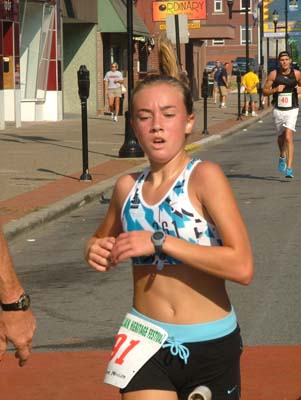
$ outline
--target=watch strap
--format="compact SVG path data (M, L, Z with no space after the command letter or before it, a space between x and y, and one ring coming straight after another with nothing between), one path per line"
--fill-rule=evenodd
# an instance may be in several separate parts
M16 302L7 304L5 303L1 303L1 307L3 311L26 311L30 306L30 296L26 293L24 292L19 298Z

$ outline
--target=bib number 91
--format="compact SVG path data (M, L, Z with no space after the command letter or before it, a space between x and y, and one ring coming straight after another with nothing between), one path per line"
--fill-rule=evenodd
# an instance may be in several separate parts
M112 361L119 365L122 365L125 359L125 358L132 349L140 343L140 340L128 340L128 338L126 334L122 333L117 335L115 341L112 352L110 356L110 361Z

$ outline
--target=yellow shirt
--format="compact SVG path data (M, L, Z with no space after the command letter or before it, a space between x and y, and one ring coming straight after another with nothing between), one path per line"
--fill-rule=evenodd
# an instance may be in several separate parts
M250 93L257 93L257 84L259 83L259 79L257 75L252 71L250 71L243 76L241 84L247 89L250 89L253 88ZM247 92L249 91L245 90L245 93L249 93Z

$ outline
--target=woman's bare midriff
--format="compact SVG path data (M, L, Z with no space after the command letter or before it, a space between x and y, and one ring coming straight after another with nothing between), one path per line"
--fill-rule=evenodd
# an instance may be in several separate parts
M174 324L196 324L214 321L225 317L231 310L231 305L225 289L225 281L203 273L186 265L165 265L162 271L158 271L155 266L140 266L133 267L133 275L134 279L135 293L133 306L141 313L151 318L162 322Z

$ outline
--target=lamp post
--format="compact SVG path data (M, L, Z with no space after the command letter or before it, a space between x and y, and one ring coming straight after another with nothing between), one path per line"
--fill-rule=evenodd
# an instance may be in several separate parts
M264 34L263 23L263 1L259 1L261 2L258 2L259 20L259 42L260 46L259 51L259 69L258 73L259 81L258 91L259 97L259 109L261 110L264 108L262 102L262 95L263 89L262 90L263 71L264 67L263 46L263 38Z
M278 14L277 10L274 10L272 14L272 18L274 26L274 33L278 32L277 31L277 26L279 19L279 12ZM278 39L276 36L276 50L275 54L276 54L275 58L277 59L278 55Z
M288 0L285 0L285 48L287 52L288 50Z
M127 48L128 80L128 111L125 112L125 140L122 146L119 151L119 157L126 158L130 158L143 157L144 155L142 150L137 141L130 123L130 117L132 113L132 105L131 98L133 87L133 81L134 83L133 74L133 0L127 0Z
M249 10L250 0L245 0L245 8L241 10L242 9L237 10L233 10L233 5L234 1L232 0L227 0L227 3L229 11L229 19L232 19L232 14L235 13L240 13L245 12L245 28L246 54L246 72L249 72Z
M285 11L284 9L285 17L285 25L283 26L278 26L279 16L279 14L277 10L274 10L272 14L272 18L274 25L274 32L275 32L279 29L285 29L285 50L288 51L288 0L285 0ZM278 51L276 51L277 57L278 55ZM277 47L277 43L276 41L276 45Z

